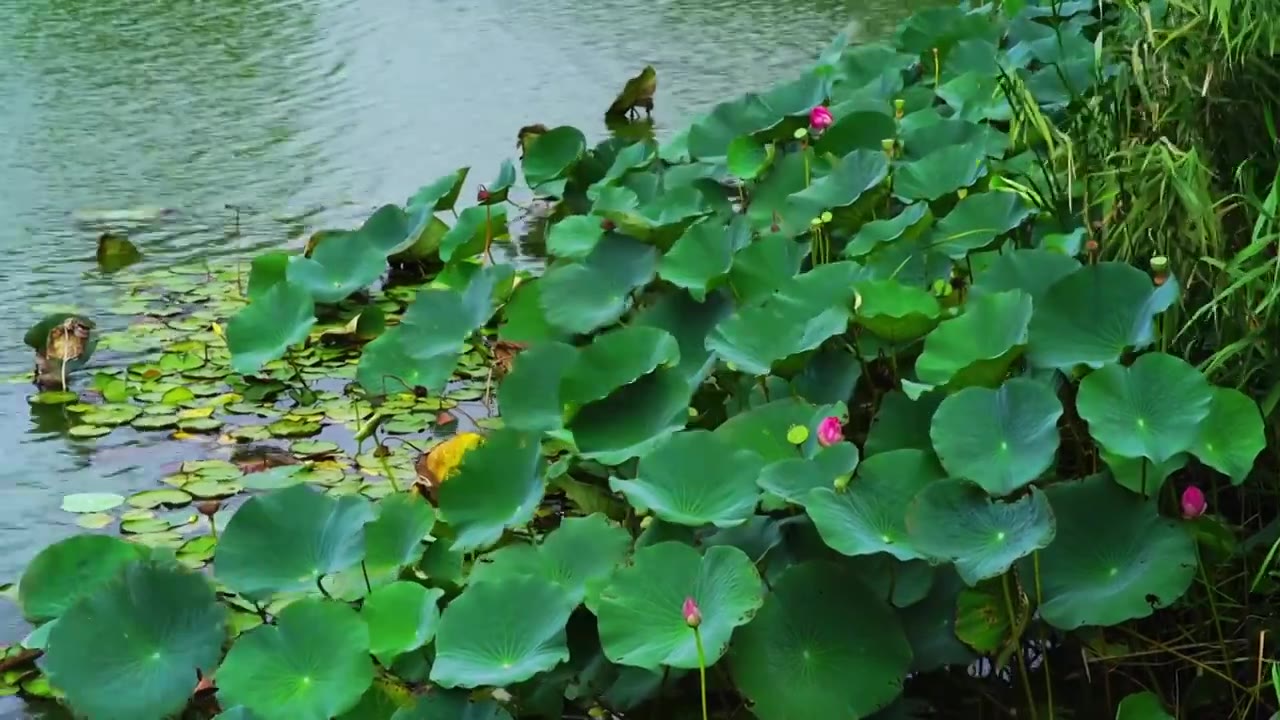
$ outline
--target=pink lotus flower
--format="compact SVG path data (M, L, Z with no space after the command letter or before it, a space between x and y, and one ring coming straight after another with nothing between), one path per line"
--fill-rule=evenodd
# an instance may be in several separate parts
M700 611L695 601L692 597L686 597L683 604L682 611L683 618L686 624L692 628L696 628L700 626L702 619Z
M830 446L842 441L844 439L842 426L839 419L833 416L828 416L821 421L818 427L817 436L819 444L825 447Z
M828 108L822 105L813 107L810 112L809 119L811 129L815 131L820 132L831 126L834 121L833 116Z
M1183 516L1186 519L1193 519L1202 515L1207 510L1207 501L1203 492L1197 487L1193 485L1186 488L1182 493L1180 503Z

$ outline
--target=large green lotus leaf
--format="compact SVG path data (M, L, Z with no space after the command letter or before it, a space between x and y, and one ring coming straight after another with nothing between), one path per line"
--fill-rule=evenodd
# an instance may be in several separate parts
M569 659L565 628L575 605L557 583L538 577L514 577L499 581L470 584L443 612L436 634L436 656L430 677L433 682L444 687L506 686L524 681Z
M792 378L792 388L795 394L802 398L818 404L828 404L846 401L853 396L857 384L862 375L863 367L857 356L851 348L829 344L820 348L808 358L807 362L798 375Z
M377 397L406 391L411 392L420 387L432 391L440 391L450 379L457 364L457 352L416 354L415 341L420 339L413 331L396 326L366 345L357 368L357 377L362 387ZM428 288L424 293L437 291Z
M480 205L466 208L460 213L453 227L441 238L439 246L439 256L441 260L447 262L454 258L470 258L480 254L493 240L508 235L506 208L501 206Z
M327 304L337 303L378 279L387 268L386 254L370 244L359 233L346 233L323 240L316 246L310 257L293 256L288 264L286 278L289 283L306 289L316 303Z
M883 599L894 607L905 608L923 600L928 594L933 581L935 566L929 562L921 560L901 561L886 553L849 557L834 557L838 563L853 573L856 577L873 590L876 596Z
M959 201L953 210L935 224L930 241L934 249L954 259L962 259L970 252L986 248L996 241L997 237L1022 224L1034 211L1017 193L995 190L969 195Z
M534 188L565 176L573 166L586 153L586 140L581 131L571 126L560 126L540 135L528 144L522 163L523 172L528 186Z
M928 452L933 450L930 432L932 417L945 396L942 392L928 392L913 400L900 390L894 390L885 394L881 401L880 408L872 421L863 450L866 456L898 449L913 448Z
M736 216L728 226L718 218L714 217L700 221L689 227L662 259L657 274L664 280L689 291L693 298L699 302L704 301L708 291L717 286L728 273L733 263L734 254L750 240L750 231L744 216Z
M1076 400L1078 415L1088 423L1091 436L1110 452L1125 457L1145 457L1156 463L1164 462L1175 455L1192 449L1201 434L1201 426L1209 415L1213 401L1213 389L1202 374L1183 360L1161 353L1150 353L1140 357L1130 366L1109 365L1091 373L1081 381Z
M783 234L771 234L754 241L735 254L730 272L729 284L736 299L743 305L751 304L770 296L798 273L807 251L807 246Z
M210 675L220 659L227 615L210 584L201 576L173 565L144 561L117 568L117 574L109 582L97 585L70 607L52 626L40 665L52 685L64 693L69 704L86 717L119 720L160 719L174 715L185 706L192 693L197 672Z
M550 256L558 258L585 259L606 234L601 221L597 216L575 215L563 219L552 226L548 234L547 243L547 251Z
M273 593L314 590L321 577L355 566L363 560L366 552L364 525L374 518L372 504L361 496L330 497L304 485L296 485L251 498L232 515L218 542L214 560L215 577L230 589L250 597L266 597Z
M858 258L874 251L879 246L907 236L915 237L927 230L933 224L933 216L927 203L919 202L908 205L892 218L872 221L862 226L846 246L843 253L847 258Z
M1071 631L1085 625L1106 627L1149 616L1156 610L1171 605L1187 591L1196 573L1197 559L1194 539L1183 524L1159 516L1155 498L1143 499L1120 487L1103 473L1078 481L1054 484L1045 490L1058 522L1058 537L1039 555L1039 574L1042 597L1038 598L1041 617L1052 626ZM1036 578L1034 564L1028 559L1018 569L1023 578Z
M1161 286L1153 286L1150 276L1133 266L1115 262L1101 262L1083 266L1054 283L1036 302L1036 309L1029 326L1028 360L1035 366L1070 371L1075 365L1084 364L1094 368L1116 362L1127 348L1142 349L1154 340L1153 316L1167 309L1178 297L1177 283L1172 277Z
M600 642L610 662L656 670L661 666L684 669L700 667L694 634L682 616L683 600L692 597L703 616L700 628L707 666L719 660L726 650L734 629L750 621L762 604L763 584L751 560L738 548L722 544L707 549L705 555L681 542L663 542L636 550L632 564L620 568L600 594L594 610L598 618Z
M1176 720L1176 718L1166 710L1158 697L1150 691L1131 693L1122 699L1117 708L1116 720Z
M737 178L748 181L756 178L771 164L776 154L776 150L774 144L765 144L750 136L741 136L733 140L729 145L726 152L726 164L728 172Z
M625 529L613 524L603 514L595 513L586 517L566 518L557 529L546 535L538 545L507 545L478 559L469 578L469 584L489 581L498 582L509 578L532 576L554 583L572 604L581 603L592 585L607 579L631 548L631 538Z
M698 188L691 186L667 187L667 189L641 205L640 210L640 218L648 230L656 232L679 226L708 214L712 209L702 192Z
M808 229L808 224L812 216L798 210L790 201L791 196L807 187L806 177L812 179L814 167L807 168L803 153L787 153L774 163L763 179L758 181L745 214L755 229L762 232L776 226L787 238L794 245L793 236Z
M977 657L956 635L957 601L959 595L967 586L952 565L938 568L928 593L924 599L903 610L900 615L904 629L912 647L913 657L911 667L911 672L929 672L945 666L966 666Z
M831 79L829 71L811 70L795 80L778 86L764 94L749 93L718 105L707 115L694 122L690 128L687 142L690 155L694 158L717 158L726 156L730 145L739 136L760 133L778 126L788 118L805 114L814 106L822 103L830 91Z
M893 117L885 112L879 111L861 111L849 113L838 118L833 125L823 132L814 145L815 152L821 155L829 153L843 158L855 150L868 150L876 152L883 158L882 141L897 136L897 129Z
M1002 122L1009 121L1013 115L1013 109L1002 87L1000 75L972 71L963 73L945 82L936 90L938 97L954 110L953 117L963 120L976 122L986 120Z
M791 567L775 582L756 618L736 635L730 654L731 673L738 689L753 702L752 713L762 720L791 720L799 708L816 718L863 718L888 704L899 695L912 658L911 648L896 615L887 604L849 572L835 565L812 562Z
M257 299L239 311L227 321L226 334L228 348L231 354L232 371L243 374L254 373L265 363L282 357L290 346L304 342L316 321L314 303L309 290L289 282L276 282Z
M604 176L598 183L605 184L617 181L633 170L645 168L649 166L657 156L657 144L652 138L630 144L618 151Z
M762 489L794 504L803 505L810 491L819 488L832 488L837 478L851 474L857 466L859 459L858 447L846 441L821 449L811 458L794 457L775 461L764 468L757 481Z
M838 91L843 85L863 86L887 73L901 74L919 59L908 54L900 52L882 43L849 44L841 50L835 65L837 71L836 82Z
M560 387L565 374L576 364L579 351L572 346L557 342L536 343L517 355L510 371L498 388L498 401L505 427L528 432L539 432L557 430L563 427L563 405Z
M713 293L700 303L686 293L672 292L662 294L635 315L633 324L661 328L675 337L679 345L680 363L676 368L688 381L691 387L698 386L715 365L716 357L706 346L706 338L716 325L733 311L733 303L727 292Z
M925 289L908 285L893 279L863 281L856 287L862 301L857 311L857 321L876 335L892 343L908 342L924 336L934 329L940 320L941 308L935 296Z
M953 319L944 321L925 337L924 350L916 360L915 369L920 381L934 385L961 388L972 386L996 387L1007 374L1011 365L1020 357L1027 341L1027 329L1032 316L1033 302L1030 295L1017 289L1003 292L985 294L968 301L962 314Z
M511 715L496 702L492 700L472 700L466 692L448 692L437 690L418 698L413 706L401 709L391 716L391 720L511 720Z
M294 255L283 251L274 251L257 255L252 261L246 287L245 296L251 301L257 300L269 289L278 283L285 281L289 264Z
M1262 416L1256 402L1242 393L1232 388L1214 387L1212 391L1212 399L1207 416L1201 424L1198 436L1191 449L1200 461L1229 477L1234 485L1239 485L1245 480L1252 469L1256 458L1266 447L1266 438Z
M55 619L82 598L92 593L118 575L123 568L145 558L149 551L146 547L105 535L76 535L43 548L28 565L19 583L17 600L25 618L34 624Z
M888 174L888 160L883 150L854 150L840 160L832 172L791 196L790 202L799 214L807 214L809 218L816 217L825 210L847 207L855 203L867 191L880 184Z
M924 553L935 558L954 562L959 575L971 586L982 580L1002 574L1017 560L1049 545L1054 539L1056 530L1055 515L1044 493L1033 486L1028 494L1009 502L994 500L978 485L964 480L949 479L930 484L916 497L907 513L907 525L911 541Z
M370 641L370 651L382 665L389 667L396 657L403 653L415 650L427 644L435 634L440 615L438 602L445 592L439 589L429 589L415 582L397 581L374 590L366 599L361 608L361 615L368 626Z
M613 392L605 399L583 406L573 417L568 426L581 456L608 465L616 465L647 453L654 445L685 426L689 419L688 408L693 389L684 375L677 368L661 368Z
M966 388L944 399L932 419L930 435L938 458L949 475L975 482L993 496L1003 496L1015 492L1039 477L1054 464L1059 444L1057 424L1063 413L1062 405L1052 389L1043 382L1025 378L1012 378L996 389L977 387Z
M576 407L604 398L618 388L631 383L660 367L670 367L678 364L680 357L679 345L671 334L662 329L649 326L633 325L619 328L597 335L590 344L580 349L574 361L565 372L560 387L561 403Z
M1080 261L1056 251L1033 248L1029 249L1018 249L1002 253L985 268L977 272L971 291L971 298L976 298L989 294L1018 290L1025 292L1038 303L1048 289L1081 267Z
M262 625L240 636L232 646L217 673L218 695L223 706L242 705L262 720L328 720L354 707L373 682L374 668L370 656L370 634L365 621L347 605L329 600L303 599L290 604L278 613L275 625Z
M720 323L707 339L707 347L742 372L754 375L767 375L775 362L816 347L827 339L846 330L853 308L854 282L865 274L865 270L854 262L844 261L823 265L785 281L776 293L758 305L743 307Z
M411 197L406 201L406 208L427 208L432 212L447 212L453 209L470 170L468 166L459 168L453 172L442 176L428 184L423 186Z
M842 405L816 406L797 397L786 397L757 406L732 416L713 431L737 448L754 452L770 463L797 457L798 450L796 445L788 440L787 435L793 426L802 426L809 430L809 438L800 449L805 458L815 454L820 446L816 443L818 423L826 416L842 416L846 414Z
M500 340L517 343L534 344L549 340L560 341L568 339L571 334L550 324L541 303L541 285L537 279L522 281L515 289L510 299L501 311L502 323L499 328L498 336Z
M988 157L1003 158L1009 145L1009 137L987 123L977 123L957 118L943 118L935 114L927 117L931 122L923 122L926 118L926 113L916 113L903 120L904 128L902 134L904 158L918 159L944 147L969 143L977 143L983 146ZM908 127L908 120L916 120L920 123Z
M657 446L640 460L636 479L611 478L609 488L624 495L633 507L649 510L664 521L697 527L710 524L728 528L743 523L753 515L760 496L757 480L764 465L759 454L738 448L723 436L703 429L677 433Z
M456 533L453 551L471 551L488 547L497 542L507 528L519 526L531 520L544 494L543 465L538 435L502 427L488 435L483 444L467 453L457 471L457 475L441 485L439 492L439 505L441 516Z
M825 543L841 554L853 556L887 553L900 560L924 559L931 556L908 536L907 513L913 499L926 488L944 479L945 475L931 456L919 450L904 449L885 452L863 459L856 476L843 491L827 487L812 490L804 499L804 506Z
M395 581L403 569L416 564L424 552L423 541L436 523L435 511L420 493L412 490L387 494L375 503L377 517L364 526L366 556L360 566L347 569L327 578L325 583L331 596L346 600L353 600L363 597L371 588L377 588Z
M620 235L606 235L583 262L553 266L539 280L541 306L549 323L571 333L588 333L617 321L630 305L630 292L652 280L657 269L659 256L656 248Z
M966 144L946 146L919 159L899 162L893 171L893 194L905 202L920 200L933 201L959 189L971 186L987 173L987 159L985 149L981 144L975 142Z

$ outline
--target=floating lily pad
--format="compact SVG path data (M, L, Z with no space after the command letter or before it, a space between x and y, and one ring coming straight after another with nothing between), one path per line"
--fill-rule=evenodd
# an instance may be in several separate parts
M63 511L75 513L98 513L115 508L124 503L124 497L114 493L80 493L64 496L61 507Z
M610 488L623 494L634 507L652 510L656 516L666 521L697 527L711 523L721 527L730 527L746 521L754 512L761 493L756 481L763 467L763 459L756 453L735 448L728 439L705 430L691 430L676 434L657 446L640 460L637 477L632 480L610 479Z
M141 430L158 430L174 428L178 425L179 417L173 414L146 414L145 413L132 421L131 426L136 429Z
M272 436L281 438L302 437L312 436L320 432L322 425L318 422L282 419L267 425L266 429Z
M90 425L113 427L129 423L141 415L141 411L137 406L118 404L102 405L96 410L81 415L81 422Z
M82 439L86 439L100 437L110 434L112 428L107 426L93 425L76 425L69 428L68 433L71 437Z
M223 423L221 420L214 418L195 418L182 420L178 424L179 429L185 432L194 432L199 433L212 432L222 427Z
M301 457L312 457L328 455L339 452L340 448L338 444L330 441L305 440L292 443L289 448L292 453Z
M130 497L127 502L134 507L148 509L155 508L163 505L173 507L185 505L191 502L192 498L190 494L178 489L155 489L140 492Z
M97 512L80 515L77 519L77 525L83 528L93 530L105 528L114 521L114 517L106 513Z

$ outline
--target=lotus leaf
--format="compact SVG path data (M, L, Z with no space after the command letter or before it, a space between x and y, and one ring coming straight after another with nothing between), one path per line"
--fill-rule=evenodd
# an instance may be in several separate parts
M764 144L750 136L741 136L731 141L726 150L726 162L728 171L733 175L743 180L753 180L766 170L773 161L776 153L775 148L772 144Z
M592 588L608 578L630 549L632 539L624 529L610 523L604 515L597 513L585 517L567 518L537 546L513 544L503 547L481 558L473 568L468 582L498 582L517 577L534 577L554 583L572 604L580 603Z
M791 196L790 201L802 214L807 214L810 218L815 217L823 211L847 207L858 201L866 192L879 185L889 173L889 163L883 151L858 149L843 157L832 171L803 190Z
M260 297L241 310L227 322L227 344L232 356L231 365L235 372L246 374L257 372L263 364L283 356L289 347L304 342L315 322L314 302L308 290L290 282L277 282L264 291Z
M893 169L893 193L904 202L919 200L933 201L957 190L970 187L987 173L987 161L985 147L975 142L966 144L946 146L916 160L902 161Z
M437 691L419 698L413 706L398 710L390 720L435 720L439 718L448 718L452 720L512 720L511 715L493 700L471 700L467 693L458 692L454 693Z
M582 457L606 464L619 464L631 458L642 456L671 434L684 427L689 419L688 410L692 390L684 376L675 368L661 368L611 393L607 398L584 406L575 414L568 427Z
M288 283L304 289L310 294L315 303L328 304L339 302L378 279L386 269L386 254L372 245L359 233L345 233L328 239L317 246L310 257L293 256L289 261L286 277Z
M461 167L451 173L442 176L422 187L411 197L406 201L406 208L422 208L433 212L447 212L453 209L456 203L471 167Z
M878 246L904 238L917 236L932 227L934 219L927 203L917 202L908 205L892 218L872 221L862 226L846 246L844 252L845 257L854 258L863 256L876 250Z
M750 232L744 217L738 216L728 226L713 218L697 222L688 228L661 260L658 270L658 276L676 286L686 289L695 300L703 303L707 293L720 283L727 275L733 263L734 254L745 245L750 238Z
M462 258L472 257L484 251L493 240L507 235L507 218L505 208L482 205L466 208L460 213L457 222L441 239L439 247L440 259L447 262L456 256Z
M926 672L949 665L966 666L975 659L975 655L956 635L958 597L967 586L953 567L945 566L938 568L928 594L923 600L905 609L900 615L905 632L910 641L913 655L911 667L912 672Z
M776 461L764 468L757 481L762 489L794 504L803 505L810 491L820 488L831 488L838 477L850 475L857 466L859 459L858 447L846 441L821 449L811 458L790 458Z
M582 259L587 258L604 236L605 232L600 219L593 216L576 215L564 219L551 228L547 241L547 251L553 256L559 258Z
M568 332L587 333L617 321L630 304L629 294L652 279L657 269L659 257L656 249L620 235L606 235L583 262L553 266L537 282L540 289L540 305L549 323Z
M1157 696L1153 692L1145 691L1130 694L1121 700L1117 709L1116 720L1176 720L1174 716L1168 713Z
M596 336L590 345L581 348L572 364L567 368L560 390L561 402L576 407L605 398L615 390L636 380L660 367L669 367L677 364L681 356L676 339L663 329L638 325L615 329Z
M959 388L971 386L996 387L1025 348L1027 340L1027 328L1032 315L1032 298L1026 292L1015 290L981 295L966 303L965 312L954 319L944 321L925 337L924 350L916 361L916 372L922 382Z
M926 335L938 325L941 309L935 296L925 289L908 285L893 279L863 281L857 285L857 290L862 299L857 311L858 322L878 336L890 342L899 343L911 341Z
M25 618L34 623L51 620L60 616L82 598L94 593L101 587L118 576L121 570L147 556L148 552L145 548L111 537L100 535L75 535L43 549L28 565L18 586L17 601Z
M637 477L633 480L611 479L610 488L625 495L634 507L652 510L656 516L666 521L697 527L710 523L722 527L730 527L746 521L754 512L760 492L756 482L763 467L763 460L754 452L738 449L726 438L705 430L693 430L677 433L658 445L641 459Z
M505 529L521 525L532 519L544 493L543 464L537 435L504 428L493 432L481 446L466 453L454 479L440 485L439 493L441 515L456 532L453 547L454 551L467 551L486 548L499 541Z
M543 185L564 177L586 151L586 141L581 131L570 126L562 126L551 129L530 141L522 161L522 167L526 181L530 187L536 190Z
M842 405L815 406L798 398L789 397L769 402L733 416L713 431L727 440L737 448L749 450L758 454L768 463L797 457L797 447L786 437L792 427L799 425L813 430L801 449L804 458L815 454L819 447L816 436L817 426L824 417L831 416L842 417L847 413Z
M1235 485L1241 484L1247 477L1253 467L1255 458L1267 447L1262 417L1256 402L1235 389L1216 387L1212 390L1212 398L1208 414L1200 424L1200 431L1191 451L1205 464L1228 476Z
M429 642L434 635L440 614L438 602L444 593L438 589L429 589L417 583L404 581L397 581L374 590L365 601L361 609L361 615L368 625L370 640L370 652L385 666L390 666L395 657L403 653L415 650Z
M498 175L493 182L486 186L488 197L479 200L479 204L496 204L504 202L508 199L510 189L518 178L514 164L510 159L506 159L501 164Z
M935 225L930 242L934 250L945 254L954 259L963 258L970 252L987 248L1001 235L1017 227L1031 215L1033 210L1020 196L1012 192L991 191L968 195L959 201L952 210Z

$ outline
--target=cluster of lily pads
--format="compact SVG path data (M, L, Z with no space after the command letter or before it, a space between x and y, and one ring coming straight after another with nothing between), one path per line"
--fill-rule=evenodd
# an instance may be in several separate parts
M889 44L834 45L794 81L720 104L669 142L588 143L579 129L558 126L530 140L520 166L527 187L556 205L546 230L549 265L536 276L492 260L517 174L512 162L449 224L468 172L451 173L350 231L318 232L304 254L266 253L243 276L225 267L183 283L184 306L140 282L135 298L155 320L99 342L163 353L92 381L105 402L65 404L83 428L174 428L184 436L229 427L228 443L303 436L345 423L357 448L308 440L290 446L292 462L270 469L210 461L184 464L159 495L71 497L68 509L101 518L124 502L120 538L89 533L47 547L22 576L17 600L37 630L7 652L37 654L40 674L18 676L89 718L165 718L184 712L229 718L650 717L696 716L701 680L712 679L710 716L858 718L907 710L905 682L985 657L1027 673L1026 642L1070 643L1076 632L1138 621L1179 602L1197 573L1196 523L1177 512L1187 467L1208 467L1230 485L1244 482L1266 441L1257 404L1156 347L1162 312L1178 300L1178 279L1094 258L1078 214L1064 213L1033 188L1070 187L1072 165L1027 129L1068 111L1109 68L1093 47L1091 2L1029 3L1011 18L989 7L928 9L905 22ZM436 413L475 400L499 413L449 440ZM1156 696L1137 692L1120 705L1136 718L1168 717ZM425 285L373 287L389 270L427 270ZM158 514L160 508L248 495L241 505Z

